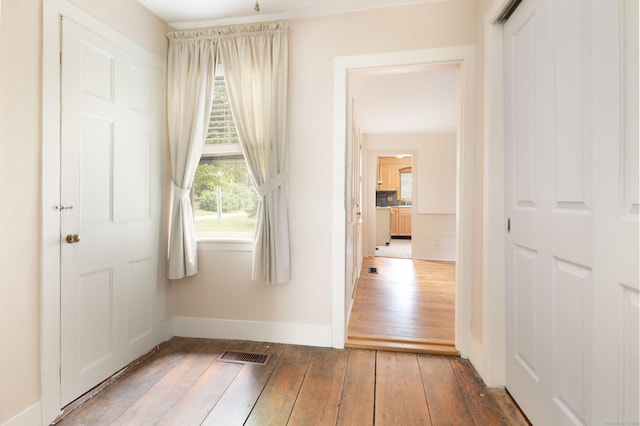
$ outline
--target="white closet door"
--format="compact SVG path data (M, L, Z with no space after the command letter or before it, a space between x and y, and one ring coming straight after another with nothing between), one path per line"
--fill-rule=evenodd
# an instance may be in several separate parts
M637 421L638 403L638 238L637 41L637 3L635 18L635 81L621 79L621 65L630 63L622 48L633 40L624 34L632 27L623 25L625 1L581 0L524 0L504 27L506 177L506 206L510 227L507 237L507 387L533 424L629 424ZM635 104L635 116L625 119L625 110ZM622 122L636 130L620 132ZM635 100L629 101L629 93L635 93Z
M594 297L593 321L594 325L593 361L591 366L594 376L592 388L592 424L640 424L640 381L639 248L639 204L638 97L638 0L594 1L591 6L592 26L592 64L593 94L592 115L594 171Z

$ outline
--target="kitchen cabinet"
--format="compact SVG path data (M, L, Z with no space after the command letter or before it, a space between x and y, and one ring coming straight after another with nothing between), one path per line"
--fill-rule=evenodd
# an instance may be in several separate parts
M400 173L403 171L411 170L412 160L410 155L397 157L395 156L383 156L378 158L377 163L377 175L378 183L376 186L377 191L396 191L399 199L400 195Z
M379 164L378 183L378 190L383 191L398 191L398 166L393 164Z
M399 214L398 207L391 207L391 212L390 221L391 219L390 234L393 236L397 236L399 235L399 231L398 224L399 226L398 218Z
M411 232L412 232L411 228L412 220L411 207L398 207L398 236L411 236Z
M391 209L391 219L390 234L393 236L411 236L412 207L408 206L407 207L401 206L392 206Z

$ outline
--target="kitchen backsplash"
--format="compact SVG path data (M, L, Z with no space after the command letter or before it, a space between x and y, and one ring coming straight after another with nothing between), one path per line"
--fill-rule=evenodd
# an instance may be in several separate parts
M412 205L411 201L406 202L397 200L397 191L387 190L383 191L376 191L376 206L379 207L395 206Z
M411 202L401 202L397 200L397 191L393 191L389 190L390 191L376 191L376 206L379 207L393 206L406 205L411 205Z

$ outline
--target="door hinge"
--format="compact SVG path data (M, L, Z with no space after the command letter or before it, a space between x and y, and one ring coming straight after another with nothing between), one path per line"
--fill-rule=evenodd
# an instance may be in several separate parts
M511 221L509 217L507 220L507 233L510 233L511 227Z

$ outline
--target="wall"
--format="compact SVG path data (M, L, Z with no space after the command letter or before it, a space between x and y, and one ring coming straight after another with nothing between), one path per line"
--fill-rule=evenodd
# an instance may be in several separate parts
M0 295L0 322L3 326L0 364L0 423L39 424L40 378L40 328L41 200L41 116L42 0L3 0L0 27L0 145L0 194L2 201L0 212ZM166 25L133 0L121 0L106 2L75 0L75 4L85 9L162 58L166 58Z
M375 178L375 159L377 155L404 152L413 152L414 191L415 195L412 222L412 253L414 258L421 259L456 260L456 133L442 133L440 134L366 134L366 147L367 151L366 162L368 169L364 185L369 195L373 190L372 182ZM367 255L374 255L375 228L373 218L367 210L365 224L367 237L364 243ZM365 205L371 210L372 201L368 196Z
M21 411L38 402L40 393L39 340L40 318L39 314L40 304L39 292L40 282L40 172L40 114L41 0L24 1L3 1L0 28L0 120L0 195L3 199L0 214L0 322L2 326L2 348L0 358L0 424L9 419Z
M431 134L426 136L424 154L418 155L418 164L417 211L412 223L412 231L417 237L412 245L412 253L414 258L419 259L444 260L456 260L456 187L457 177L456 172L457 166L456 133L447 134Z
M417 214L438 214L451 215L456 213L456 147L457 137L455 133L446 133L444 134L426 134L422 143L424 147L418 158L418 164L419 170L417 190Z
M347 14L301 19L290 21L289 40L290 79L289 92L289 203L292 279L289 284L265 287L260 283L250 282L251 255L241 252L224 253L203 248L199 250L201 273L194 277L174 283L175 301L174 311L177 316L191 320L193 334L210 335L213 325L228 319L239 321L249 318L258 322L260 326L290 324L322 331L316 336L307 336L317 344L331 345L326 333L331 331L332 299L332 260L331 253L332 221L332 205L318 201L332 199L333 77L334 58L340 56L434 48L446 46L471 45L475 44L475 0L450 0L449 1L380 9ZM196 324L209 324L210 329L196 328ZM183 334L189 331L181 327Z
M166 40L167 24L154 15L135 0L111 0L107 1L85 0L68 0L73 4L105 23L115 30L146 49L166 62L168 41Z

